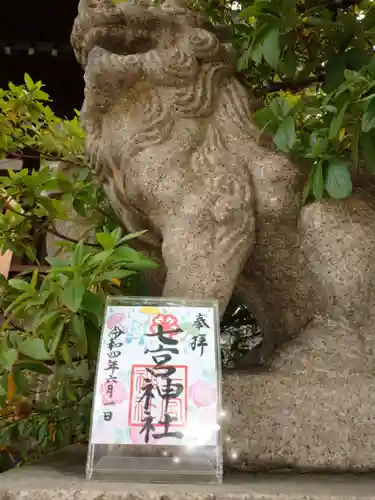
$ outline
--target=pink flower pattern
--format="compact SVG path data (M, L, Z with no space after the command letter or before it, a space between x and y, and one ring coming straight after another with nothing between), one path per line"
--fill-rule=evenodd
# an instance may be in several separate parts
M174 335L178 335L172 331L179 329L178 320L176 317L170 314L159 314L153 318L150 327L150 333L158 333L158 326L162 326L164 332L168 332L167 336L168 335L171 339Z
M124 320L125 316L123 313L117 313L110 316L107 321L107 328L111 330L114 328Z
M216 399L216 392L215 387L208 383L203 380L199 380L192 385L191 385L189 389L190 392L190 396L196 407L200 408L201 407L206 407L211 405L215 403Z

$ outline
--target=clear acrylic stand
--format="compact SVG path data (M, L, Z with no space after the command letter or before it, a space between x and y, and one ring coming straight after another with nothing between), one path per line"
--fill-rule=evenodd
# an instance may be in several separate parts
M108 297L97 369L88 457L86 471L87 479L131 482L196 483L222 483L222 435L220 425L221 403L221 367L218 306L217 301L126 297ZM145 425L152 417L152 424Z

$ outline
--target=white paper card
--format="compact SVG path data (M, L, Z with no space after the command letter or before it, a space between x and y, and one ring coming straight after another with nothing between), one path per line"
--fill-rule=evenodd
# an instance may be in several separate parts
M162 306L158 307L109 305L106 310L105 322L101 342L94 399L91 444L159 445L196 447L201 446L217 446L218 436L219 392L217 370L217 360L215 330L215 307Z

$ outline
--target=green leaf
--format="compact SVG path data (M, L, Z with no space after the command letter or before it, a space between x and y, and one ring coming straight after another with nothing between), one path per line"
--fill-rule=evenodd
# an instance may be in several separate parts
M303 204L305 204L307 200L311 190L314 176L315 170L315 165L310 169L307 181L303 191L303 194L302 198Z
M85 286L83 282L77 279L73 281L69 281L67 285L60 293L60 299L64 306L73 312L77 312L77 311L81 306L82 301L85 290Z
M371 7L367 12L363 21L363 28L366 30L368 30L374 27L375 25L375 7Z
M100 275L95 279L95 283L102 281L116 279L120 279L136 274L136 271L132 270L124 269L115 269L117 270L108 271Z
M3 376L3 380L0 380L0 408L2 407L3 401L5 402L7 398L7 381L6 383L7 377L4 377ZM2 399L4 396L4 400ZM4 379L5 378L5 381Z
M94 314L98 321L98 323L101 323L103 319L105 307L105 303L104 300L101 296L97 295L92 292L87 290L84 294L83 298L82 305L81 304L82 309L90 313Z
M88 213L86 204L81 200L78 198L73 201L73 206L78 215L79 215L82 217L87 217L87 213Z
M17 298L14 302L12 302L10 306L4 311L5 316L9 316L12 312L14 316L16 310L21 307L21 308L24 307L24 302L29 298L29 294L25 292L19 296Z
M375 58L373 55L366 69L371 77L374 78L375 76Z
M352 151L353 165L358 168L359 162L359 148L360 130L356 127L351 133L351 145Z
M32 332L36 332L41 325L51 324L56 317L59 313L59 311L58 310L54 310L46 312L46 311L47 310L43 309L33 318L32 325Z
M251 52L250 53L250 48L247 48L241 55L238 59L236 65L238 71L241 71L247 69L249 65Z
M324 104L323 109L326 111L330 113L335 113L337 112L337 108L335 106L328 104L326 105L325 106Z
M368 84L368 80L360 73L359 72L346 69L344 71L344 75L345 79L350 81L356 84L358 83L360 84L361 83Z
M135 262L129 262L125 264L128 269L135 270L155 269L159 268L159 267L158 263L149 259L143 258Z
M345 79L344 77L345 65L344 61L343 61L342 57L335 56L327 65L325 76L324 89L325 93L330 93L336 90Z
M330 29L335 28L335 23L332 22L323 17L309 16L306 19L306 23L311 25L314 26L318 26L327 29L332 28Z
M291 116L287 116L283 122L279 126L273 138L273 140L277 147L282 151L287 153L294 147L296 140L296 135L294 118Z
M32 289L36 290L35 289L37 284L38 276L39 272L38 269L34 269L33 274L32 272L32 277L30 285L31 285Z
M16 279L12 279L8 282L11 287L20 291L32 291L33 287L27 282L23 280L14 278Z
M280 57L279 34L279 30L273 27L266 35L263 40L262 45L262 49L263 55L266 61L273 69L277 69L279 63Z
M328 147L328 138L319 137L314 132L310 137L310 145L312 152L314 156L318 157L326 151Z
M77 267L81 265L84 260L85 254L85 249L84 245L82 241L80 241L75 247L72 260L73 266Z
M73 387L67 387L66 390L67 397L68 397L70 401L75 401L77 400L77 396L75 391Z
M23 370L30 371L36 373L42 374L49 375L53 373L52 369L46 365L44 363L32 360L19 360L14 366L14 368L19 370Z
M15 365L15 369L13 369L13 377L16 388L17 394L20 395L27 395L29 386L29 380L25 374L18 368L18 365Z
M262 62L263 53L263 49L261 43L252 45L249 51L252 62L253 60L256 64L260 64L261 60ZM246 69L248 66L247 64Z
M63 336L65 324L65 322L63 318L59 318L59 323L53 325L53 336L52 341L50 347L51 356L55 356L61 342Z
M279 97L272 99L269 104L269 108L277 118L282 119L284 119L289 113L292 108L291 104L287 101L289 100Z
M266 132L272 135L275 133L279 125L279 121L273 112L269 107L264 107L254 113L253 118L254 120L261 130L261 133Z
M65 343L63 343L60 347L60 353L62 358L67 366L72 366L72 358L71 358L68 345Z
M112 234L104 233L96 233L96 238L99 243L103 248L105 250L109 250L115 248L116 244L116 238L117 237Z
M36 360L47 360L51 358L50 354L46 351L43 340L38 338L30 338L22 342L19 348L20 352L25 355Z
M312 190L314 197L318 200L322 199L324 192L324 183L323 170L322 161L319 161L316 165L314 171L313 181L312 186Z
M115 240L117 245L120 241L123 236L123 229L120 227L116 227L115 229L111 231L111 235Z
M48 432L49 424L47 419L44 419L41 423L39 427L38 432L37 440L39 445L43 443L48 437Z
M363 134L361 135L360 142L361 149L364 161L366 165L369 170L375 172L375 134L371 133Z
M10 345L18 350L20 344L22 340L21 334L18 332L14 331L10 331L9 333L8 331L8 340L7 338L9 345Z
M90 332L89 336L90 334L88 345L88 360L96 360L98 355L99 348L101 335L101 328L92 321L90 317L86 316L84 319L86 332Z
M245 18L247 18L255 16L259 13L259 5L255 4L247 6L239 13L240 17Z
M347 164L340 159L334 159L329 163L325 185L326 190L331 197L335 199L343 199L349 196L352 192L352 184L351 175Z
M294 50L292 46L288 46L285 52L284 59L284 64L285 72L289 79L290 78L294 78L296 73L297 65L297 59Z
M147 230L143 230L138 232L128 234L120 238L120 239L118 242L118 244L122 244L127 241L138 238L142 236L148 232Z
M105 250L101 251L96 254L91 256L88 262L89 265L95 265L102 264L109 259L109 257L113 254L114 250L112 249L110 250Z
M332 139L338 136L342 126L343 120L346 110L351 102L347 101L342 105L342 106L340 110L333 118L331 122L329 134L329 138Z
M76 314L72 316L71 322L72 332L73 337L72 340L76 343L79 353L83 358L87 353L87 339L84 321L82 317Z
M52 267L63 268L67 267L67 268L71 265L71 261L65 259L61 259L53 257L48 256L47 258L46 256L46 260L51 266Z
M26 73L25 72L24 79L25 83L28 91L32 91L34 89L35 85L31 77Z
M12 368L18 357L18 353L16 349L6 347L5 343L2 345L0 345L1 350L0 355L0 371L5 370L10 371Z
M112 259L110 260L121 262L137 262L141 257L141 253L127 246L122 246L117 248L116 249L112 255Z
M42 101L49 101L49 94L41 90L35 90L33 94L35 99Z
M370 100L367 106L362 119L362 128L363 132L367 133L368 132L375 127L375 98L371 99L373 100Z
M24 249L24 251L26 255L30 261L34 261L38 259L37 258L36 250L34 247L30 246L25 246Z

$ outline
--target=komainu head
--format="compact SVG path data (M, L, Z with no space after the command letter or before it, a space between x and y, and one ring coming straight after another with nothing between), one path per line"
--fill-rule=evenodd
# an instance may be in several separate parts
M78 61L85 67L88 57L93 48L99 47L119 56L128 56L132 57L154 51L162 52L176 47L184 53L189 53L200 59L226 59L228 55L222 48L218 40L213 34L201 29L203 22L202 17L188 8L184 0L167 0L159 6L155 6L148 0L115 3L111 0L80 0L78 16L74 24L71 41Z
M167 139L176 122L185 119L195 120L209 117L216 112L217 116L222 114L224 123L236 122L236 128L246 129L245 136L249 133L248 96L234 78L235 69L232 52L222 43L214 33L203 28L202 16L186 7L184 0L167 0L158 7L145 0L139 0L135 3L127 2L115 3L111 0L80 0L78 15L73 27L72 42L77 59L85 67L85 100L82 112L83 120L88 136L88 150L92 149L89 145L101 142L106 124L114 130L119 130L121 120L122 137L121 158L128 151L129 156L134 155L140 144L147 144L141 138L142 134L150 137L150 128L156 131L160 141ZM132 148L133 138L136 138L137 148Z

